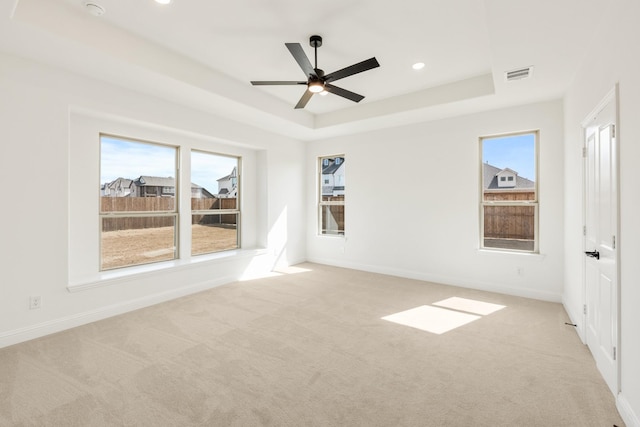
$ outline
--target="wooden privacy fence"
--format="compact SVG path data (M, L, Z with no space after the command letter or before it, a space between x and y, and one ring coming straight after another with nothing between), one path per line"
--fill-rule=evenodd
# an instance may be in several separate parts
M101 212L116 212L120 213L135 212L153 212L170 211L175 209L175 198L171 197L101 197ZM168 215L166 216L133 216L104 218L102 224L102 231L110 231L165 227L174 226L174 216ZM201 199L191 198L191 211L204 210L236 209L237 199L233 198L220 199L216 198L209 198ZM192 214L192 224L211 225L226 225L234 228L237 224L237 214L210 214Z
M535 206L484 206L484 236L487 238L511 239L534 240L535 214ZM534 201L536 198L534 190L528 191L484 191L484 201Z
M322 207L322 227L324 231L329 229L333 230L344 231L344 205L326 205ZM333 223L334 227L331 226Z
M345 209L344 205L324 205L321 210L322 220L322 227L323 231L328 230L339 231L344 232L344 215ZM344 195L338 196L323 196L322 201L337 201L344 202Z
M521 191L515 192L499 191L501 190L495 191L484 191L484 201L509 201L513 200L524 201L532 201L536 199L534 191Z
M534 240L535 206L484 206L484 237L489 238Z

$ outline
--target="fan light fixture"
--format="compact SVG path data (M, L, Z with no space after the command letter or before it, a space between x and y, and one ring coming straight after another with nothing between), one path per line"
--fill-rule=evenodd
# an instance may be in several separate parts
M320 93L324 91L325 90L324 85L321 81L313 81L315 82L310 82L308 86L308 90L313 93Z

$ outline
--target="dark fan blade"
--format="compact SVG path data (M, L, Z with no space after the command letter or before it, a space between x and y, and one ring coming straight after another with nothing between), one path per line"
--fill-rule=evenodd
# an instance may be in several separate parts
M306 89L304 93L295 107L295 109L300 109L304 108L309 101L313 95L313 93L307 90Z
M358 94L341 88L327 83L325 85L325 90L329 92L356 102L360 102L365 97Z
M253 85L306 85L307 83L308 82L288 81L251 81L252 86Z
M326 82L330 82L338 80L352 75L366 71L381 66L378 62L375 57L369 59L334 72L327 75L325 75L324 79Z
M315 71L304 51L299 43L285 43L286 46L307 77L314 76L316 75Z

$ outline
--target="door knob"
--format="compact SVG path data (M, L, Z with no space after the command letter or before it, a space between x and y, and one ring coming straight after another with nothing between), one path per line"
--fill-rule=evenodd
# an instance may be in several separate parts
M599 252L596 250L592 251L585 251L585 253L587 256L595 258L599 260L600 256Z

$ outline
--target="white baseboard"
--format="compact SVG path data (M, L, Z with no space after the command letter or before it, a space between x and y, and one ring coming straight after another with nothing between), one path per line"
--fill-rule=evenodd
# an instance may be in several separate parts
M561 295L548 292L544 292L534 289L520 288L516 288L505 286L497 286L493 283L488 283L476 280L471 281L464 278L458 278L451 276L441 276L408 270L394 268L386 266L372 265L332 259L314 258L308 258L309 262L334 266L406 278L448 285L499 293L516 296L560 303L562 299Z
M174 299L206 290L235 281L236 277L223 277L214 280L210 280L173 290L158 293L89 311L84 312L51 320L0 334L0 348L16 344L100 320Z
M627 427L640 427L640 417L635 413L622 393L619 393L616 399L616 405L619 412Z

